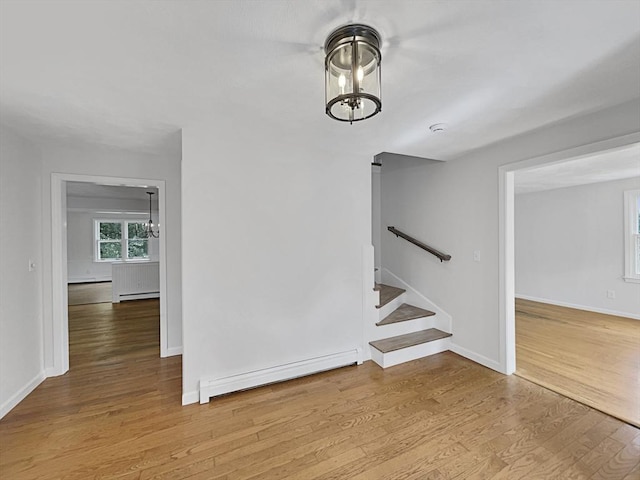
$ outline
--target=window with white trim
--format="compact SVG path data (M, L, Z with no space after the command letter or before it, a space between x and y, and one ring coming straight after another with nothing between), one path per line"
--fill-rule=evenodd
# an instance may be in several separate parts
M100 262L109 262L125 260L149 260L149 248L148 239L145 233L145 223L138 221L116 220L98 220L94 220L95 261Z
M640 283L640 190L630 190L624 192L625 238L625 273L624 278L626 281Z

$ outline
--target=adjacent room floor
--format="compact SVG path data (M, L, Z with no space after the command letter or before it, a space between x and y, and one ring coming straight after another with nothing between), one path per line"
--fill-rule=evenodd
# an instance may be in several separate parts
M517 374L534 382L635 425L640 427L640 321L632 319L516 299Z
M112 284L111 280L106 282L82 283L73 283L68 285L68 305L77 305L112 302Z
M212 399L209 404L181 406L181 357L159 358L158 337L158 300L69 306L71 369L65 376L49 378L0 422L0 479L78 479L117 478L126 480L156 478L223 480L239 479L362 480L391 479L549 479L553 478L638 479L640 474L640 430L611 417L516 376L504 376L450 352L383 370L371 362Z

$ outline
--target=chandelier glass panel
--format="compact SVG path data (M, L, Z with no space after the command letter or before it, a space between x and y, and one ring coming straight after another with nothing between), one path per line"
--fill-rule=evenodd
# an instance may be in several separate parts
M381 111L381 69L380 36L377 31L368 26L360 24L354 24L342 27L331 33L325 43L325 77L326 113L331 117L340 121L353 122L372 117Z

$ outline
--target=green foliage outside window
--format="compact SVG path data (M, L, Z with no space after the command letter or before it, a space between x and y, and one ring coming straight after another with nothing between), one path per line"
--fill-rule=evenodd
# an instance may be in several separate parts
M121 242L100 242L100 260L113 259L121 259Z
M146 239L145 223L141 222L128 222L127 225L128 235L128 239L132 240L133 239Z
M127 258L148 258L148 241L146 235L145 224L141 222L128 222L127 225L128 240L127 245Z
M146 236L145 226L145 222L120 222L107 221L103 222L98 222L98 259L106 261L109 260L121 260L124 253L125 259L145 259L149 258L148 247L148 240ZM123 225L125 226L124 231L125 234L123 238ZM123 252L123 245L127 246Z
M122 237L122 224L119 222L100 222L100 240L120 240Z

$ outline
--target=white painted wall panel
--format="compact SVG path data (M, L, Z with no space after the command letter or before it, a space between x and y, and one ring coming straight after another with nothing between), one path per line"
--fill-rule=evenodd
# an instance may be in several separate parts
M27 141L2 128L0 132L0 418L44 378L42 328L42 246L41 242L42 200L40 172L41 164L41 152ZM35 271L29 271L29 259L35 264Z
M516 276L516 294L543 300L574 305L590 309L625 315L640 316L640 284L624 282L624 258L623 191L640 188L640 177L630 179L517 195L515 204ZM615 298L607 298L608 290L615 292Z
M184 401L197 401L198 380L213 380L352 350L363 345L362 247L371 243L371 155L336 155L295 143L295 139L280 132L270 132L267 124L243 122L242 128L225 117L216 121L183 130L183 295L185 335L183 361ZM349 131L349 125L338 125L342 131Z

